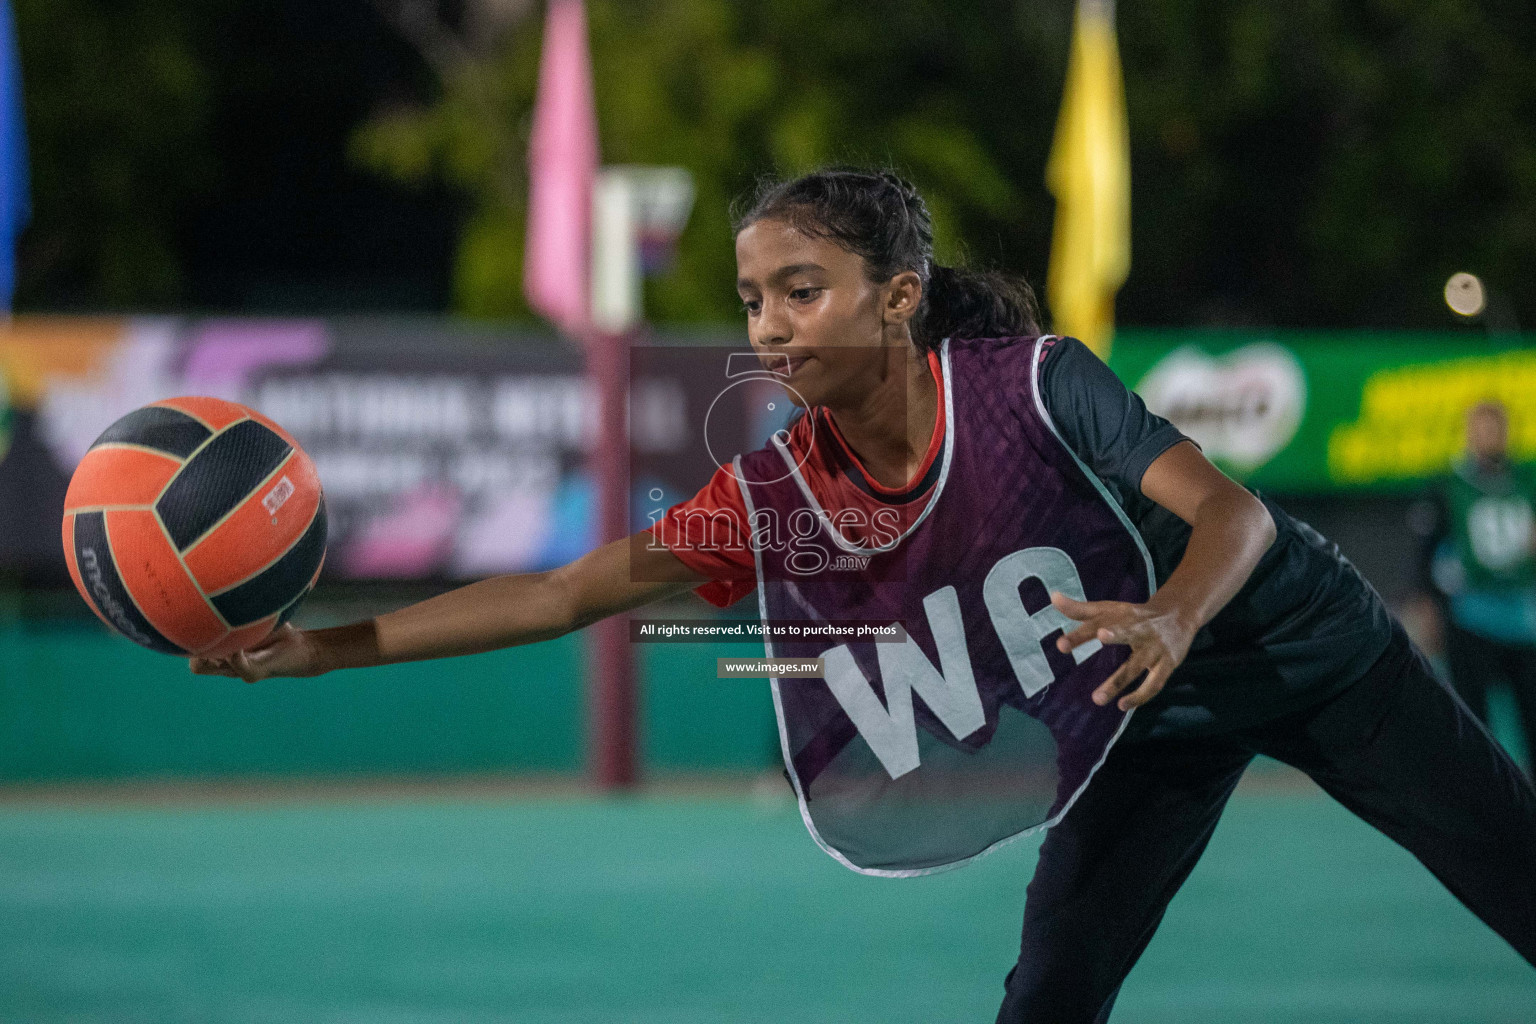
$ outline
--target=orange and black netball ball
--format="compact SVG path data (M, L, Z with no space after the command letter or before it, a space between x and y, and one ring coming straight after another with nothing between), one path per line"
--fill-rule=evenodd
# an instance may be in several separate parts
M285 430L257 412L239 404L206 397L178 397L154 403L120 418L93 443L74 473L65 501L62 535L66 560L74 583L89 606L112 629L141 645L167 654L223 657L256 644L292 615L317 580L326 549L327 522L321 486L312 461Z

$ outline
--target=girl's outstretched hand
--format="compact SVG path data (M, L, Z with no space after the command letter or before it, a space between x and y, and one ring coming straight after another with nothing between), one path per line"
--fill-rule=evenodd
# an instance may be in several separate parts
M189 668L194 674L216 675L240 678L249 683L274 676L305 677L321 674L325 669L321 664L318 647L311 634L285 623L254 647L222 659L190 658Z
M1145 677L1135 689L1120 698L1117 707L1127 711L1148 702L1162 689L1171 673L1184 659L1194 638L1195 628L1176 609L1119 601L1076 601L1057 591L1052 591L1052 605L1079 625L1058 639L1056 648L1065 653L1094 639L1106 644L1125 644L1131 647L1130 657L1093 692L1095 704L1106 705L1145 672Z

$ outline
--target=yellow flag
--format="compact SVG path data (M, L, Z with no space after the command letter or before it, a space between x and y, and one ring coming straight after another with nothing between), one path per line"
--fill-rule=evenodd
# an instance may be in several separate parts
M1046 172L1046 184L1058 201L1047 281L1047 295L1056 333L1077 337L1107 361L1113 332L1114 297L1130 268L1129 146L1123 84L1114 29L1113 0L1079 0L1062 105Z

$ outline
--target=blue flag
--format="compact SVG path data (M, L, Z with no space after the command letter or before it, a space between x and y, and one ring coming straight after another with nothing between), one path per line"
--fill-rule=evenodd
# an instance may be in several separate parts
M30 217L30 199L20 65L10 0L0 0L0 307L9 311L15 287L15 241Z

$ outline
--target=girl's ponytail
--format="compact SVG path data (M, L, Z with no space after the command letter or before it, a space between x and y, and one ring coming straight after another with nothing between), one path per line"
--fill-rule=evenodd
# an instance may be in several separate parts
M933 265L926 285L923 307L911 333L919 350L934 349L945 337L972 338L1024 336L1038 334L1038 317L1033 291L1024 279L994 271L976 271Z

